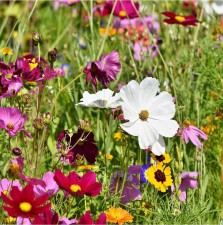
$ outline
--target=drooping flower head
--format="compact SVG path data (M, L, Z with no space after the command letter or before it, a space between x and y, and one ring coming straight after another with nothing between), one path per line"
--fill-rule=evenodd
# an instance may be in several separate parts
M138 138L139 145L141 149L146 149L150 146L152 146L152 152L157 155L162 155L165 151L165 144L162 136L167 137L173 137L177 132L179 126L177 122L172 119L175 113L175 104L173 103L171 94L164 91L157 95L156 95L159 90L159 82L156 78L146 77L139 85L135 80L130 81L127 85L123 86L120 91L120 96L122 100L121 105L123 112L125 120L128 120L128 122L121 124L122 129L133 136L137 136Z
M198 22L199 23L201 22L199 21L198 21L196 17L193 15L186 16L178 15L172 12L166 12L168 11L162 13L162 14L170 18L164 20L165 23L172 24L178 24L184 26L196 26Z
M163 163L159 163L156 165L154 165L150 167L146 170L144 174L145 174L146 179L160 191L162 192L166 192L168 188L168 187L172 185L173 181L171 177L171 169L168 165L168 167L163 166Z
M94 197L98 195L100 192L102 188L102 184L98 182L96 182L96 175L93 171L89 171L80 178L75 172L70 172L68 176L66 176L59 170L58 169L55 173L54 179L57 183L61 189L62 189L66 192L72 195L79 197L86 195Z
M87 75L86 80L87 84L90 81L92 81L93 86L94 84L95 89L97 89L97 83L96 79L106 88L107 88L110 81L112 81L116 80L116 76L119 72L121 68L121 65L119 61L119 55L117 51L113 51L107 55L104 54L98 61L89 62L85 68L83 72Z
M189 141L190 140L196 147L201 148L202 146L202 144L198 137L202 138L203 140L207 140L207 137L205 133L196 127L192 125L189 124L191 124L190 122L186 120L183 127L179 129L178 133L183 139L186 143L186 145Z
M83 215L81 216L79 220L79 224L84 224L91 225L96 224L101 225L105 225L106 223L106 215L105 213L101 213L98 219L94 222L90 214L90 211L88 211Z
M69 135L68 131L62 131L59 136L57 145L58 149L64 148L63 147L63 141L65 141L66 145L68 145L69 146L65 147L68 152L67 156L64 157L69 160L72 164L77 158L77 156L84 156L88 162L94 164L96 160L96 156L98 155L98 147L96 146L96 142L94 139L94 134L91 132L87 132L80 128L79 128L77 132L70 136Z
M115 193L117 187L117 191L120 192L122 189L123 182L124 182L124 186L121 197L121 202L122 204L126 204L130 202L131 200L135 201L136 200L141 200L142 196L140 191L139 188L140 182L137 176L137 174L139 174L141 170L141 167L139 166L131 166L128 168L128 172L126 177L124 181L124 173L123 171L119 171L115 172L115 173L111 180L109 188L111 193Z
M0 129L3 129L7 131L11 137L16 136L18 131L20 130L24 132L28 138L32 136L24 129L24 124L26 120L26 116L25 114L21 115L21 113L19 109L13 108L1 108L0 106Z
M181 194L179 198L181 202L182 201L185 202L187 197L186 194L186 188L189 188L194 189L198 186L198 182L196 178L197 178L198 174L198 172L184 172L180 174L181 179L181 183L179 187L179 189L181 192ZM175 188L173 184L171 187L171 192L173 193Z
M104 212L106 215L106 221L111 223L115 223L121 225L125 223L131 223L133 220L133 216L125 210L119 207L119 208L110 207L108 211L104 211Z
M115 93L109 89L101 89L103 90L99 91L95 94L91 94L87 91L86 90L83 94L83 98L80 100L81 102L75 105L79 105L87 107L107 108L115 108L119 106L120 104L120 97L118 93L116 93L113 97L113 93Z
M3 207L4 210L7 211L9 216L16 217L29 218L33 218L38 217L38 215L47 211L50 209L50 203L46 204L48 199L48 194L45 194L36 198L35 195L33 188L33 185L28 184L28 185L23 188L23 190L19 190L19 188L15 186L14 188L13 186L8 196L2 193L1 196L5 205Z

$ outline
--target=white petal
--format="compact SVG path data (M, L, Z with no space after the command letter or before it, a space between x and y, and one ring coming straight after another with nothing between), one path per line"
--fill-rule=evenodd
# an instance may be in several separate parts
M151 146L151 150L155 155L159 156L165 153L165 144L164 140L162 136L159 136L159 139Z
M107 108L115 108L119 106L120 106L120 105L122 101L119 93L116 93L114 97L111 97L107 105Z
M179 127L178 123L174 120L159 120L149 119L148 121L155 130L157 130L157 132L161 135L165 137L173 137L177 132Z
M173 99L171 95L167 92L162 92L157 96L156 96L152 104L148 109L149 113L149 117L154 119L163 120L168 120L172 118L175 114L175 104L173 103Z
M141 128L140 128L141 130L139 134L138 139L139 145L141 149L146 149L150 146L157 140L159 136L158 132L154 129L153 129L149 123L144 121L144 122L140 120L141 122Z
M142 131L141 120L139 119L133 122L128 122L121 124L120 125L122 129L131 135L136 136L138 136L143 130Z
M212 7L216 14L221 15L223 15L223 7L222 2L218 1L219 2L214 2L212 5Z
M141 83L140 84L140 105L141 109L145 108L145 106L149 107L153 101L155 96L159 90L159 85L160 85L158 80L154 78L148 77L144 79L143 79Z
M128 120L132 122L137 121L135 120L139 119L139 112L138 112L133 108L132 107L132 106L125 102L121 102L120 104L122 108L123 114L125 120Z

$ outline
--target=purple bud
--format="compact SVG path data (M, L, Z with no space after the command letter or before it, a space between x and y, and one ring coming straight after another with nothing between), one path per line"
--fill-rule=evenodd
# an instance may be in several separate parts
M16 147L17 148L13 148L12 153L17 156L20 156L22 153L21 149Z

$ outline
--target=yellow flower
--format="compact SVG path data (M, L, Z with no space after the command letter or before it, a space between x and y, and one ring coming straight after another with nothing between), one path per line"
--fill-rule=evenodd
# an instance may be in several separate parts
M116 34L117 30L113 28L109 28L108 32L108 36L114 36ZM100 35L105 35L107 30L105 29L107 28L101 28L99 29Z
M106 154L106 158L110 160L112 160L113 156L110 154Z
M114 134L114 138L116 141L120 141L122 138L122 133L120 132L118 132Z
M112 223L119 223L117 224L121 225L127 222L132 222L133 220L133 219L132 215L125 210L119 207L120 208L116 208L112 207L107 211L104 211L104 212L106 215L106 221Z
M7 218L5 218L5 222L8 224L15 224L16 220L16 218L10 216Z
M5 47L1 48L0 52L1 51L3 55L13 55L12 49L7 47Z
M91 165L82 165L77 167L79 168L77 169L82 170L91 170L93 166Z
M159 163L160 162L165 163L169 163L171 160L170 155L168 153L164 153L163 155L158 156L152 153L151 152L151 156L155 162Z
M163 163L159 163L156 165L154 165L148 168L145 172L145 176L148 181L155 186L158 190L162 192L166 192L168 188L168 186L171 186L173 182L172 178L171 177L171 169L172 168L163 166Z

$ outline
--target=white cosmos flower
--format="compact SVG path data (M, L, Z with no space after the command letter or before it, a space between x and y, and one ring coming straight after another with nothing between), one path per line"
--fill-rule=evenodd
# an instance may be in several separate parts
M79 105L87 107L91 107L106 108L115 108L119 106L120 104L120 98L119 94L115 94L115 96L113 96L113 94L114 92L109 89L103 89L94 94L91 94L87 91L86 90L83 94L83 98L80 100L81 102L75 105Z
M174 120L172 120L175 114L175 105L172 96L167 92L162 92L158 95L156 95L159 90L159 82L156 78L146 77L139 85L135 80L130 81L127 85L123 86L120 91L120 96L122 100L120 104L122 108L124 116L124 119L128 120L128 122L121 124L122 129L133 136L137 136L138 138L139 145L141 149L146 149L150 146L152 146L152 150L154 154L161 155L165 150L165 145L162 136L167 137L172 137L176 134L179 127L178 123Z

